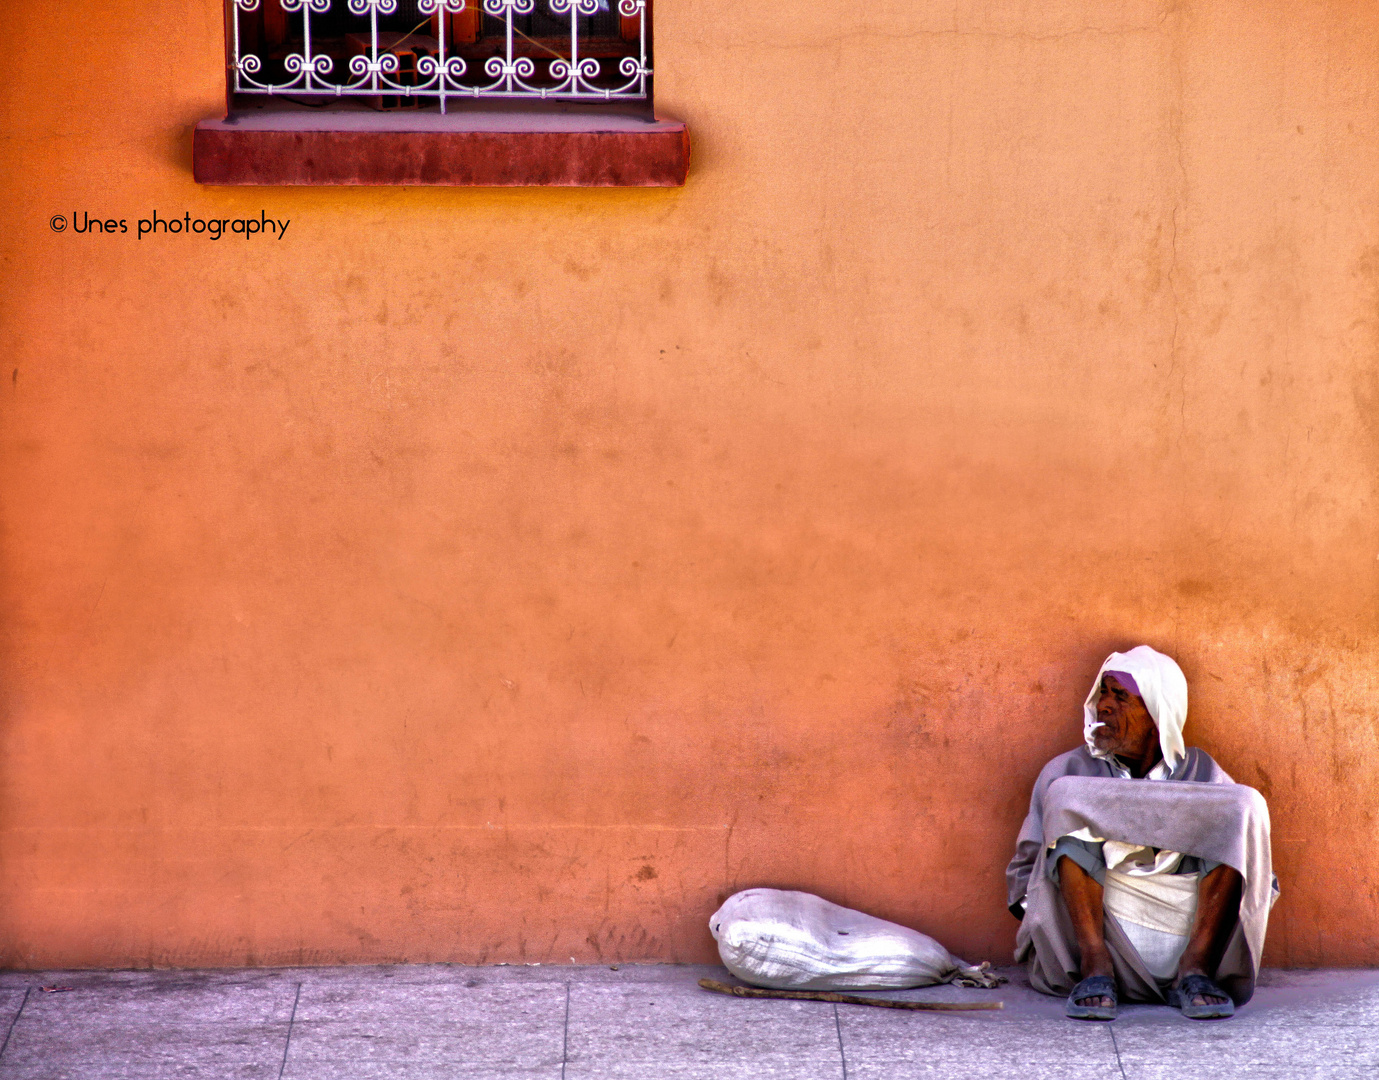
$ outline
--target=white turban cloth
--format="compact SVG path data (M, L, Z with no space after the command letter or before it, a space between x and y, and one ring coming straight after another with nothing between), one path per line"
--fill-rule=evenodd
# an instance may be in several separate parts
M1094 730L1098 726L1097 707L1102 677L1107 672L1123 671L1134 679L1147 710L1158 729L1163 758L1172 771L1185 756L1185 745L1182 733L1186 721L1188 705L1188 690L1186 678L1177 663L1170 657L1142 644L1124 653L1114 652L1103 662L1084 705L1084 737L1091 755L1104 760L1112 755L1097 749L1093 737Z

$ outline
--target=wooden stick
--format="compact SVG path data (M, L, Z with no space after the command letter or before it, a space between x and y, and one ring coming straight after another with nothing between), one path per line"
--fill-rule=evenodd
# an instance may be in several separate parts
M707 990L739 997L822 1001L916 1011L990 1011L1003 1009L1003 1002L923 1002L875 998L835 992L779 990L730 985L707 978L699 980L699 985Z

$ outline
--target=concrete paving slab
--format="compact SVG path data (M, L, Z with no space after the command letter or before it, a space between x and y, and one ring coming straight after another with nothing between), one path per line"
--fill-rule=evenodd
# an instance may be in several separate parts
M556 983L564 985L571 971L580 972L582 978L596 978L604 971L603 967L583 966L577 968L548 965L496 965L480 967L451 964L429 964L425 965L392 965L277 969L303 985L379 985L390 984L420 986L427 985L522 985Z
M1170 1034L1163 1028L1134 1028L1117 1026L1115 1037L1120 1061L1127 1066L1156 1064L1164 1060L1166 1044L1171 1044L1184 1059L1216 1062L1223 1066L1307 1063L1323 1061L1346 1067L1368 1067L1374 1076L1379 1076L1379 1040L1373 1028L1324 1027L1271 1025L1251 1027L1235 1019L1206 1022L1179 1020Z
M367 1064L381 1075L391 1075L395 1066L406 1066L402 1073L449 1075L525 1072L543 1074L562 1062L568 991L564 982L491 982L456 971L449 983L436 980L374 979L370 981L327 980L303 985L287 1057L292 1077L336 1074Z
M841 1063L726 1060L711 1062L696 1062L672 1061L651 1063L643 1061L634 1062L616 1061L597 1063L568 1063L564 1073L564 1080L844 1080Z
M216 1075L235 1080L277 1076L286 1042L295 984L267 973L247 972L231 977L198 973L79 973L45 973L22 991L15 988L2 991L7 1003L17 994L22 1006L12 1020L0 1059L0 1080L103 1077L160 1080L164 1077ZM61 993L43 993L42 986L72 987Z
M990 1080L1003 1076L1019 1076L1039 1080L1125 1080L1116 1062L1097 1065L1081 1063L1046 1063L1017 1066L1014 1072L1003 1072L1001 1066L994 1066L980 1059L979 1055L973 1054L966 1062L937 1065L915 1061L848 1063L847 1080ZM1183 1080L1181 1072L1173 1080Z
M288 1024L185 1023L175 1024L160 1021L143 1024L68 1023L21 1016L12 1029L0 1063L15 1066L46 1064L54 1067L93 1064L159 1065L184 1064L193 1066L250 1065L280 1064L288 1034Z
M457 1023L480 1037L487 1025L523 1023L553 1025L557 1031L563 1029L567 991L564 981L519 985L494 984L461 977L449 983L410 983L402 982L319 985L303 984L296 1012L297 1023L325 1021L420 1024L440 1024L455 1032Z
M840 1008L841 1031L850 1072L875 1063L922 1062L953 1069L978 1060L997 1071L1012 1071L1026 1065L1042 1065L1116 1067L1116 1048L1107 1025L1074 1024L1064 1019L1002 1020L1002 1013L978 1014L969 1017Z
M675 1080L844 1080L840 1065L807 1062L791 1063L767 1063L739 1061L706 1063L627 1064L622 1062L599 1065L569 1063L563 1080Z
M1375 1072L1372 1068L1357 1068L1329 1063L1304 1063L1297 1066L1265 1065L1225 1065L1207 1060L1188 1063L1190 1068L1207 1073L1209 1080L1374 1080ZM1175 1065L1124 1065L1124 1080L1185 1080L1189 1070L1182 1062Z
M294 981L280 977L261 977L249 972L237 979L205 976L198 973L140 973L142 978L130 977L135 973L82 973L51 976L52 982L36 981L23 1008L23 1021L46 1020L54 1024L154 1024L166 1022L203 1023L229 1022L243 1024L288 1022L298 987ZM70 992L42 993L39 986L72 986Z
M557 1064L534 1068L515 1067L492 1063L418 1062L345 1062L333 1061L289 1061L280 1080L562 1080L562 1066Z
M304 1061L486 1064L531 1068L561 1063L563 1030L560 1016L549 1022L495 1021L480 1025L469 1020L457 1021L450 1030L432 1020L413 1023L397 1020L374 1022L300 1021L294 1025L287 1059L295 1065Z
M865 996L915 1001L1001 1002L1003 1011L948 1014L897 1012L839 1005L839 1027L844 1049L848 1080L925 1080L944 1078L986 1080L993 1076L1020 1074L1024 1069L1046 1080L1122 1080L1112 1040L1105 1026L1072 1025L1062 1014L1062 1002L1031 992L1017 971L1006 971L1011 983L991 991L949 986L931 987L908 991L869 993Z
M220 1065L210 1068L178 1063L102 1063L70 1065L46 1064L13 1066L0 1064L0 1080L212 1080L278 1080L280 1063L268 1065Z
M947 986L875 995L906 1000L1002 1002L1003 1011L948 1014L898 1012L839 1006L840 1023L849 1080L913 1080L977 1078L1028 1073L1046 1080L1123 1080L1108 1025L1075 1024L1062 1015L1062 1002L1031 992L1016 971L1009 971L1010 983L993 991Z
M748 1075L768 1080L842 1076L842 1058L833 1006L823 1003L766 1000L751 1001L710 994L699 988L695 977L657 983L629 981L622 985L571 984L566 1079L589 1077L610 1078L658 1076L680 1078Z

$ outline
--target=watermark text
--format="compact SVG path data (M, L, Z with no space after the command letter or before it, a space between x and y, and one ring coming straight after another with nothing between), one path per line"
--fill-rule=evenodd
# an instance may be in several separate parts
M173 235L191 235L217 241L227 236L241 236L246 240L258 236L271 237L282 240L292 220L271 218L262 210L258 218L213 218L193 217L189 211L180 216L162 217L155 209L149 216L135 219L132 230L129 218L99 217L84 211L75 211L69 216L54 213L49 220L50 229L56 233L71 232L77 234L133 234L136 241L148 236Z

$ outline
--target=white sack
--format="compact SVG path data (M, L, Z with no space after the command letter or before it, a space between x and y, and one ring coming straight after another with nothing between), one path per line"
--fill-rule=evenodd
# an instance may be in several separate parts
M868 989L900 989L951 982L963 985L995 986L997 977L987 974L988 964L973 968L951 954L937 942L917 931L834 904L805 892L759 888L742 891L730 897L710 919L710 929L725 967L742 982L769 988L825 990Z

